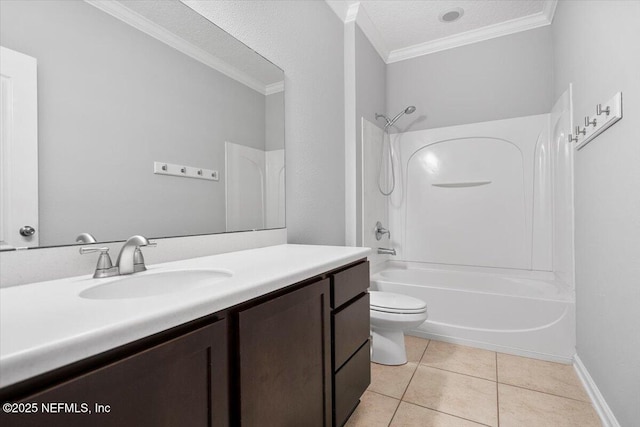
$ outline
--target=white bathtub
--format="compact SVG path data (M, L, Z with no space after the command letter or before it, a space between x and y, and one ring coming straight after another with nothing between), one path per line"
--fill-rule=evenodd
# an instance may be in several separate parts
M572 289L555 280L552 273L473 267L446 266L429 264L398 262L386 262L380 271L373 273L371 279L372 289L410 295L426 301L428 309L428 320L417 328L407 332L413 335L531 357L570 363L575 352L575 301Z

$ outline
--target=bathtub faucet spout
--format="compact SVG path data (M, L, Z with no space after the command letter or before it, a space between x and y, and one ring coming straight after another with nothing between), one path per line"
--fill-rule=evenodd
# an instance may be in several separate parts
M384 254L396 256L396 252L395 248L378 248L377 251L378 254Z

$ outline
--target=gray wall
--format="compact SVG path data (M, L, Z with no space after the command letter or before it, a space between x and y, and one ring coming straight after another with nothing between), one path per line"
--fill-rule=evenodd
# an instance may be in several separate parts
M330 244L341 245L345 240L344 111L343 24L324 1L200 1L184 1L205 16L285 70L285 133L287 149L286 158L287 226L290 243Z
M620 90L623 94L623 119L575 154L575 228L577 324L577 352L622 427L637 425L640 415L640 146L638 126L640 118L640 1L598 1L580 2L560 1L552 27L555 49L555 95L559 95L573 82L574 119L580 123L586 114L594 115L596 104L607 100Z
M265 147L265 97L260 94L83 2L21 1L2 1L1 45L38 58L40 246L72 243L79 232L91 232L101 241L125 239L134 233L152 237L221 232L225 230L224 179L224 141L228 140L261 149ZM220 182L153 175L153 160L220 170Z
M550 26L518 33L407 60L389 64L387 68L387 110L393 115L410 105L416 105L417 111L412 115L401 119L391 131L409 131L548 113L553 105L552 88L552 43Z
M285 128L284 105L284 93L283 91L266 96L265 111L265 150L270 151L285 148Z
M360 140L361 122L362 117L374 123L378 123L381 128L384 123L382 119L376 121L375 116L376 113L385 114L386 99L385 92L386 78L387 74L386 70L387 66L366 37L357 24L355 28L356 80L356 106L358 141Z
M356 240L358 245L362 245L362 227L360 223L362 216L362 161L362 148L361 144L362 118L378 124L383 125L384 121L375 119L375 113L385 114L386 99L385 95L386 75L387 66L359 27L355 25L355 61L356 83L356 154L357 158L356 183L357 194L356 209L356 217L358 222Z

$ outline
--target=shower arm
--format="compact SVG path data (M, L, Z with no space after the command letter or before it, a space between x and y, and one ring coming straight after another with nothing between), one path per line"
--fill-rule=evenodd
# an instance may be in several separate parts
M377 120L381 118L385 119L386 122L385 127L389 125L391 122L387 116L383 114L375 113L375 119Z

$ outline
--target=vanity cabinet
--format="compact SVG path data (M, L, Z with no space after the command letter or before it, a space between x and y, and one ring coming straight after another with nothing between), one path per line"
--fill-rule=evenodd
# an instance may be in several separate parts
M323 427L343 425L370 382L368 262L361 261L319 275L188 323L58 369L0 390L0 401L36 404L34 413L12 414L0 413L0 426L93 426L98 427L143 426L288 426ZM42 413L46 407L53 413Z
M244 426L342 426L359 403L360 398L370 383L370 348L369 344L370 326L369 301L369 262L361 261L337 270L328 272L315 279L320 280L238 313L238 375L240 379L237 392L240 418L237 424Z
M226 320L222 319L167 341L45 389L20 400L22 407L15 410L28 413L3 413L0 417L1 424L6 427L55 426L73 427L160 426L222 427L228 425L227 330Z

